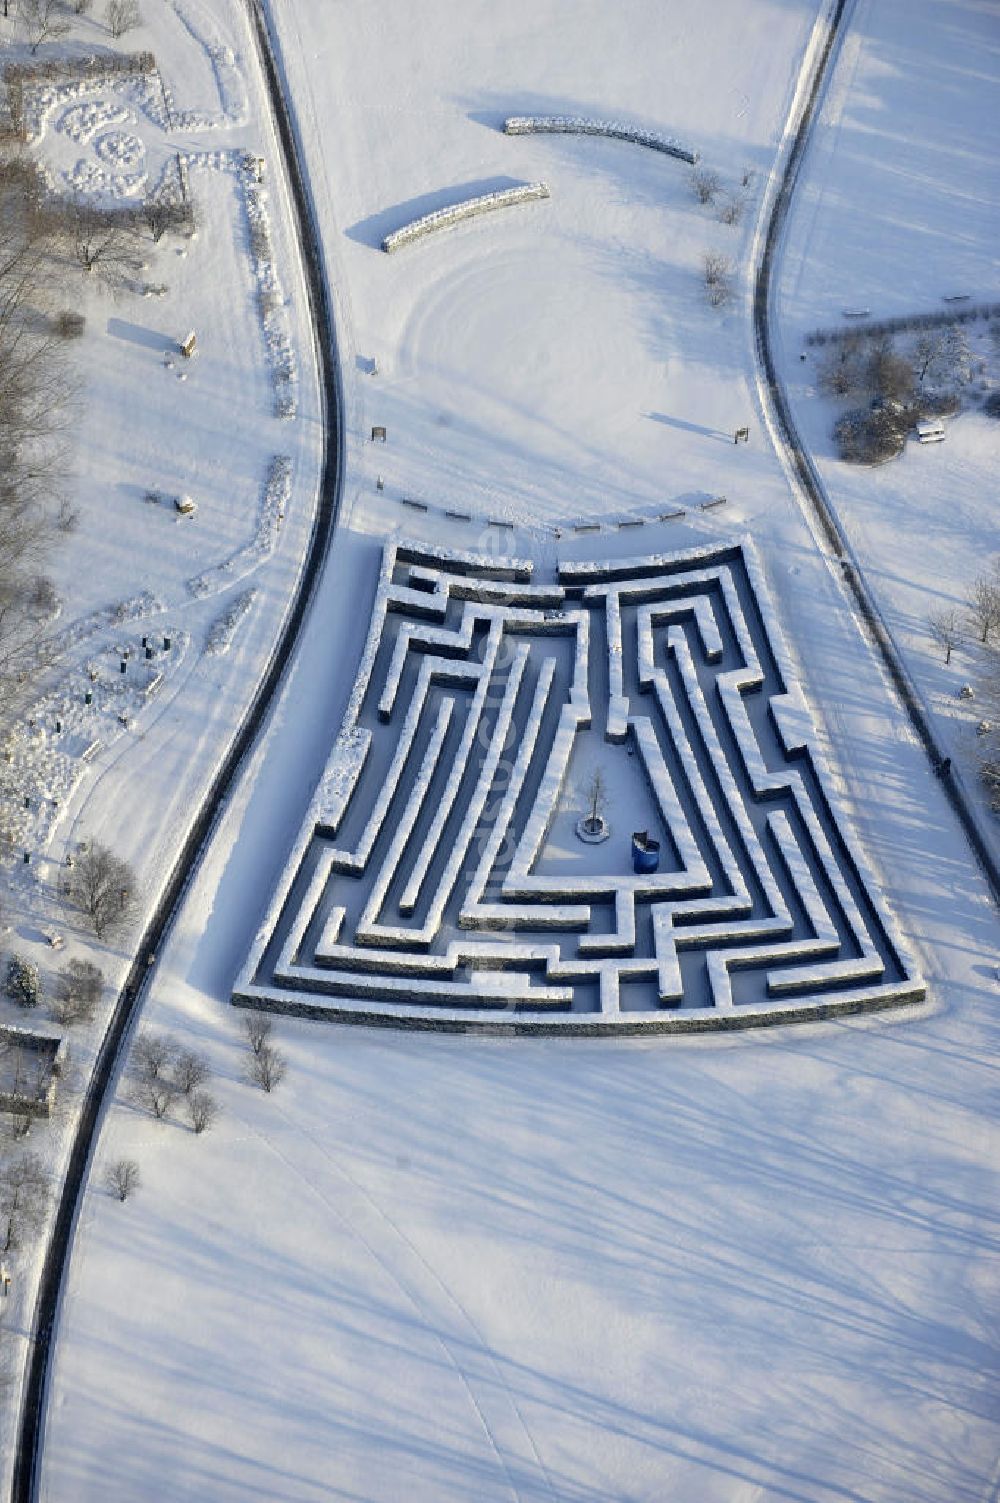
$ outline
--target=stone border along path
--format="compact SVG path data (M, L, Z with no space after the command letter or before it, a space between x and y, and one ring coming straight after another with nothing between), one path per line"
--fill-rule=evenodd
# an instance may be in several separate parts
M555 582L536 583L531 563L395 542L385 545L366 644L349 708L285 871L232 995L235 1005L323 1018L408 1027L528 1032L635 1032L747 1027L895 1006L923 998L925 989L850 835L749 540L605 563L563 563ZM632 874L625 810L618 831L581 875L545 875L542 857L567 784L576 737L591 726L605 737L607 758L633 756L655 807L665 864L657 874Z

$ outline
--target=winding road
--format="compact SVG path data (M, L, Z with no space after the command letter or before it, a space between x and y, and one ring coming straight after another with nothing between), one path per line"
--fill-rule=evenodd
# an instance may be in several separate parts
M291 196L297 242L301 256L323 404L325 452L312 532L297 589L251 704L190 827L143 934L124 985L119 994L85 1094L40 1275L24 1381L11 1488L12 1503L31 1503L37 1497L48 1387L56 1326L84 1185L106 1102L110 1097L131 1028L156 969L155 960L184 899L190 880L211 838L226 801L284 683L328 554L339 512L343 477L342 425L343 397L329 290L322 267L321 245L291 116L283 92L263 0L248 0L249 13L270 98Z
M848 602L864 633L874 646L891 683L959 821L995 900L1000 905L1000 866L980 828L976 808L952 770L934 730L927 707L908 670L860 566L849 539L829 499L815 465L796 427L785 390L778 374L771 339L772 293L780 244L793 193L831 65L855 0L835 0L802 111L794 130L768 218L762 250L754 278L753 322L761 401L767 407L772 430L790 462L797 497L840 567Z

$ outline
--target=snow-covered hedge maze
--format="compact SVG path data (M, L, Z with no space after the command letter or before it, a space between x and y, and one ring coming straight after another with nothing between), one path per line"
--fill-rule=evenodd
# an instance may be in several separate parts
M384 550L367 641L345 721L232 999L241 1006L396 1026L552 1032L677 1031L743 1027L898 1005L920 998L924 990L850 833L770 605L751 544L709 547L603 564L564 564L556 580L537 583L530 563L392 542ZM612 837L599 847L576 843L568 810L595 744L612 790ZM632 872L631 832L643 827L660 842L661 868L653 874Z
M547 184L535 182L489 193L450 205L419 218L386 235L382 242L382 250L391 253L433 232L450 227L463 220L522 203L551 197Z
M694 166L698 159L697 153L672 138L618 121L575 116L551 115L547 116L515 116L506 119L504 129L507 135L520 135L540 133L579 134L605 137L622 140L670 155Z

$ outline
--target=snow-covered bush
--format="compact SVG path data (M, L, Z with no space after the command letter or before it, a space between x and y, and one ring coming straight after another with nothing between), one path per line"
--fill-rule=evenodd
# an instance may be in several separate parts
M878 464L895 457L903 450L911 419L908 411L888 406L854 409L843 414L834 425L833 434L842 459L849 463Z
M16 954L9 957L6 978L6 994L24 1008L35 1008L41 999L42 991L38 967L34 962Z
M709 204L713 203L720 190L721 185L718 175L712 171L704 168L700 168L690 173L690 182L692 191L699 204Z
M729 257L716 253L707 253L704 258L704 281L707 299L712 307L724 306L732 297L734 267Z

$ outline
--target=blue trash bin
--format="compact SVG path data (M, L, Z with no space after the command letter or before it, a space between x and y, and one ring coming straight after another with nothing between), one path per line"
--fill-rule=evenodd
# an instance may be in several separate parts
M650 838L646 831L632 833L632 849L633 869L636 874L646 874L658 871L660 844L657 840Z

